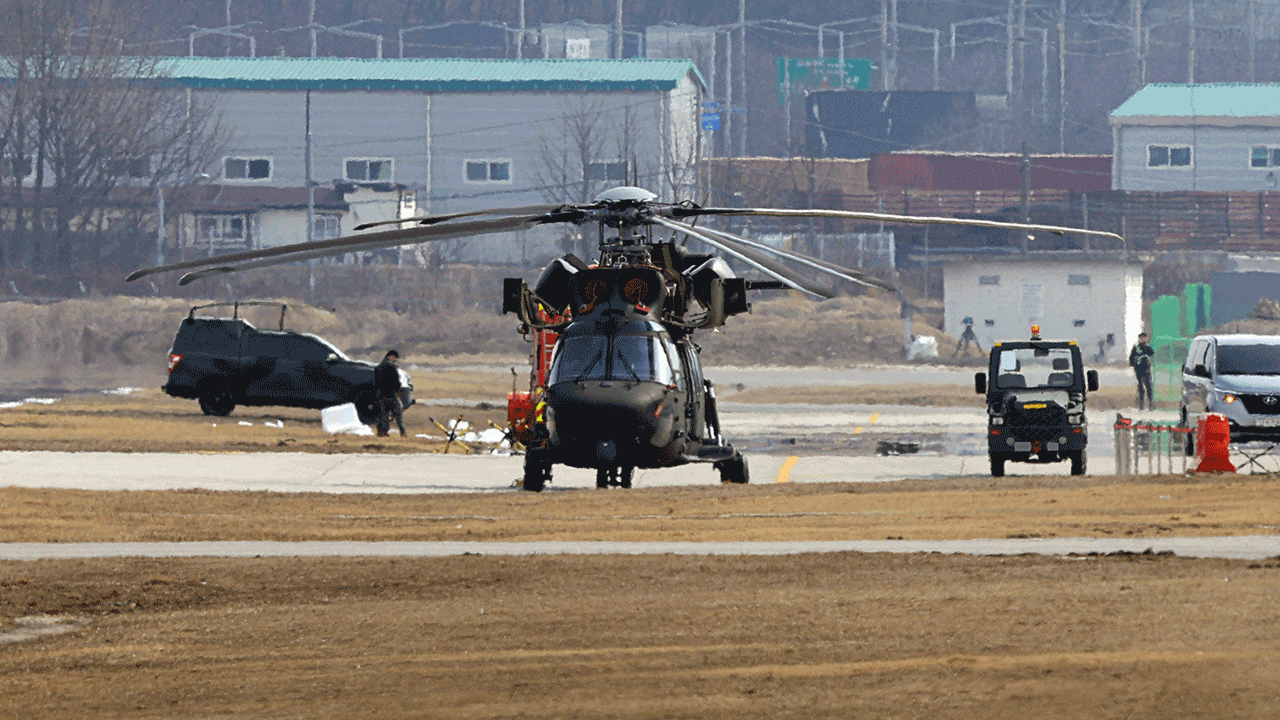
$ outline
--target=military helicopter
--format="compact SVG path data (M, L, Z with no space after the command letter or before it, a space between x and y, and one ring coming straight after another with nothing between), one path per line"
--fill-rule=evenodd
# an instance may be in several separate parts
M820 298L834 297L834 289L807 276L806 272L895 293L895 286L871 275L694 223L701 216L819 217L922 224L937 223L1119 237L1111 233L1031 224L815 209L803 210L702 207L689 202L664 203L643 187L625 186L608 190L589 203L514 207L392 220L362 225L357 230L412 223L412 227L382 230L326 240L235 253L137 270L127 277L128 282L157 273L184 270L180 286L205 277L348 252L523 230L550 223L597 224L599 256L591 264L569 253L549 263L532 289L519 277L504 280L503 312L516 314L533 344L529 392L511 392L507 409L513 437L526 446L522 484L525 491L543 491L556 464L596 470L596 487L631 487L635 468L671 467L695 462L712 464L724 483L749 483L748 459L722 435L712 383L703 376L693 332L720 327L728 317L750 311L749 290L793 289ZM721 256L693 252L675 238L693 239L758 271L771 280L750 280L737 276Z

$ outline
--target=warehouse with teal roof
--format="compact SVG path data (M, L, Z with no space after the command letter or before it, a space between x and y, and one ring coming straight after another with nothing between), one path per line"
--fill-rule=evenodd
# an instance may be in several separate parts
M243 195L257 188L358 188L346 211L325 210L313 219L312 239L350 232L359 223L418 213L442 213L539 203L582 201L611 186L635 182L670 200L693 197L701 151L700 116L703 82L693 62L682 60L526 60L160 57L154 81L171 84L214 106L223 129L226 149L219 165L209 170L207 182ZM295 227L289 222L263 227L263 217L239 217L224 227L244 227L246 246L262 247L306 240L306 225ZM530 260L532 236L481 249L474 240L452 242L455 259ZM208 217L191 217L188 242L200 243L201 227L216 228ZM192 209L207 216L217 208Z
M1258 83L1207 83L1203 84L1151 84L1139 90L1109 115L1113 136L1113 189L1159 191L1276 191L1280 175L1280 84Z

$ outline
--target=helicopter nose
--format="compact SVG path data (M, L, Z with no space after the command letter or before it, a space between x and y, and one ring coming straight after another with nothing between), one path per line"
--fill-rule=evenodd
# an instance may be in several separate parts
M597 383L566 383L550 387L547 396L554 442L603 465L617 464L618 458L644 452L643 447L654 444L658 435L671 436L671 414L665 406L665 386L646 383L626 388L616 382L611 384ZM670 438L665 436L660 446Z

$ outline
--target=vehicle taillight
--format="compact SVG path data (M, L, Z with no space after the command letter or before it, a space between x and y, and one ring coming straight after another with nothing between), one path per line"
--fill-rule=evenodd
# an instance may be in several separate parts
M174 353L170 353L168 360L168 372L172 372L177 365L182 359L182 355Z

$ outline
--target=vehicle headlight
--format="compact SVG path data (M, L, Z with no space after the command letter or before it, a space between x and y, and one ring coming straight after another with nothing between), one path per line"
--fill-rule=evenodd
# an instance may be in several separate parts
M993 425L1003 425L1004 418L1000 416L992 416L990 419L990 423Z
M1218 390L1217 393L1219 398L1223 403L1228 404L1234 403L1237 398L1233 393L1226 391Z
M1083 416L1081 415L1068 415L1067 418L1069 424L1074 425L1078 425L1082 424Z

